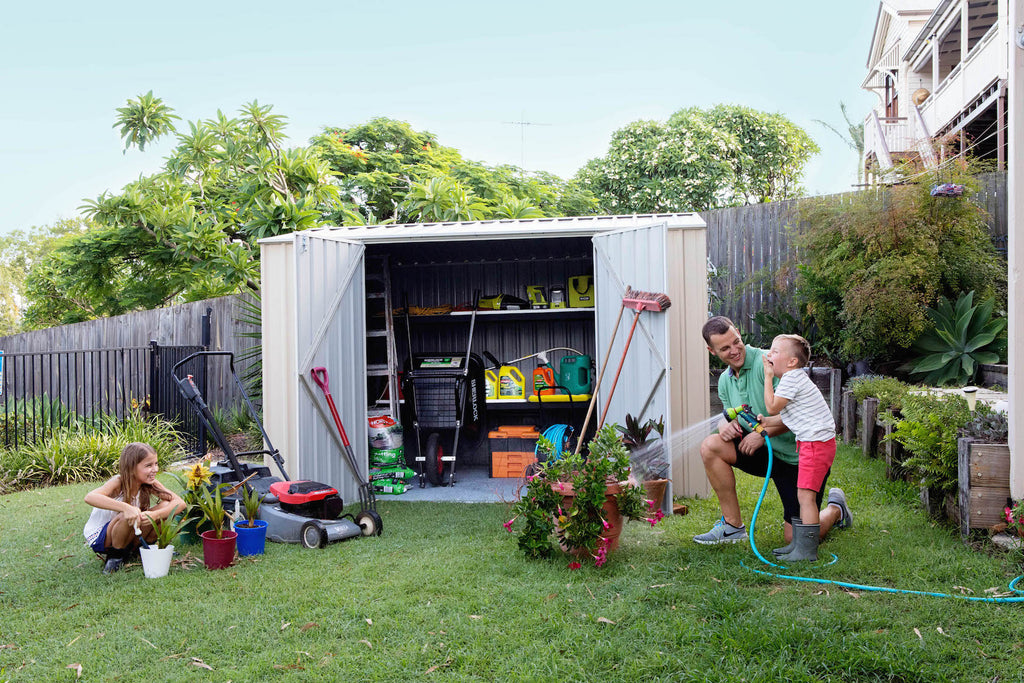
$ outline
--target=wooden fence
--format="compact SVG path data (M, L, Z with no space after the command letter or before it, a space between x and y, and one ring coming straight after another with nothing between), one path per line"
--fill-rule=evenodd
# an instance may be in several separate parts
M153 339L162 346L201 345L203 318L208 312L210 317L209 349L214 350L232 351L236 356L259 344L259 339L247 335L260 332L258 327L244 322L246 310L241 296L228 296L218 298L40 330L0 338L0 350L7 354L30 352L51 352L144 347ZM225 364L213 360L209 369L206 400L211 406L238 406L241 402ZM253 361L236 361L236 371L242 374Z
M763 309L771 311L792 306L796 277L795 264L800 262L799 250L793 239L793 228L797 227L797 215L801 199L721 209L700 213L707 224L709 287L709 309L716 314L726 315L745 330L759 332L759 327L753 323L753 314ZM995 247L1006 255L1007 228L1006 173L993 173L980 176L980 190L973 198L989 215L989 231ZM850 201L851 193L829 196L836 202Z

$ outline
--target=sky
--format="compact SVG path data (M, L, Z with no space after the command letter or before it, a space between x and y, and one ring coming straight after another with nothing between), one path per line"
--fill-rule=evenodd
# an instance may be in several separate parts
M114 124L117 108L151 89L186 122L211 118L219 110L231 115L255 99L287 117L289 143L302 146L325 126L349 127L379 115L406 121L471 159L494 165L508 163L570 177L588 160L605 154L612 132L639 118L663 121L680 108L738 104L786 116L813 136L822 152L809 163L803 185L811 195L844 191L856 182L857 155L818 119L846 132L839 104L844 101L854 121L865 117L877 98L861 89L878 3L849 0L818 0L695 2L690 0L465 2L433 1L240 2L229 0L129 3L97 1L14 3L5 8L0 37L0 233L76 216L81 203L159 169L174 143L169 137L142 152L125 149Z

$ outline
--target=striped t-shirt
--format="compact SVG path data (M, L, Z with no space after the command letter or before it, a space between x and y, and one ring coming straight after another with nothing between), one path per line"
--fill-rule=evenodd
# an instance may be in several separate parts
M802 368L786 372L780 379L774 394L789 401L779 414L783 423L795 436L797 441L828 441L835 437L835 423L830 410L820 391Z

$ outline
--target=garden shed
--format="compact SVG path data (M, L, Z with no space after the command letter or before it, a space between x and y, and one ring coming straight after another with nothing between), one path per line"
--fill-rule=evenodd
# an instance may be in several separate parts
M599 366L610 347L608 370L597 406L602 409L635 313L627 307L610 348L626 288L669 295L672 305L664 312L642 312L608 411L608 421L621 423L628 412L643 419L663 417L671 465L671 490L677 495L707 495L708 486L698 450L692 444L686 452L670 435L708 417L708 356L698 329L707 318L706 229L699 214L680 214L580 217L322 228L262 240L263 413L266 427L293 478L318 480L337 487L347 501L355 499L357 483L345 463L338 436L320 392L310 378L311 368L326 367L332 394L361 468L367 468L369 452L367 417L395 402L395 375L413 348L455 355L466 353L471 320L475 318L472 350L508 361L545 349L568 348L589 355ZM466 309L476 307L474 296L524 296L528 285L561 286L585 275L593 285L593 301L555 309L478 311L474 318ZM487 430L500 423L529 421L537 405L487 401ZM405 319L397 314L384 331L378 331L389 311L403 307L424 314ZM378 355L381 343L391 346L390 370ZM586 405L580 405L571 419L582 425ZM386 310L380 310L381 282L386 282ZM527 377L537 361L532 359L520 365ZM374 382L375 375L388 375L382 385ZM414 443L406 426L406 448Z

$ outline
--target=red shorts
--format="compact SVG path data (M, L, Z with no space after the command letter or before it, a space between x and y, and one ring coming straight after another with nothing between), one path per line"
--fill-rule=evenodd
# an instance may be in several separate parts
M797 448L799 459L797 482L797 488L819 492L834 460L836 452L836 442L834 438L827 441L797 441Z

